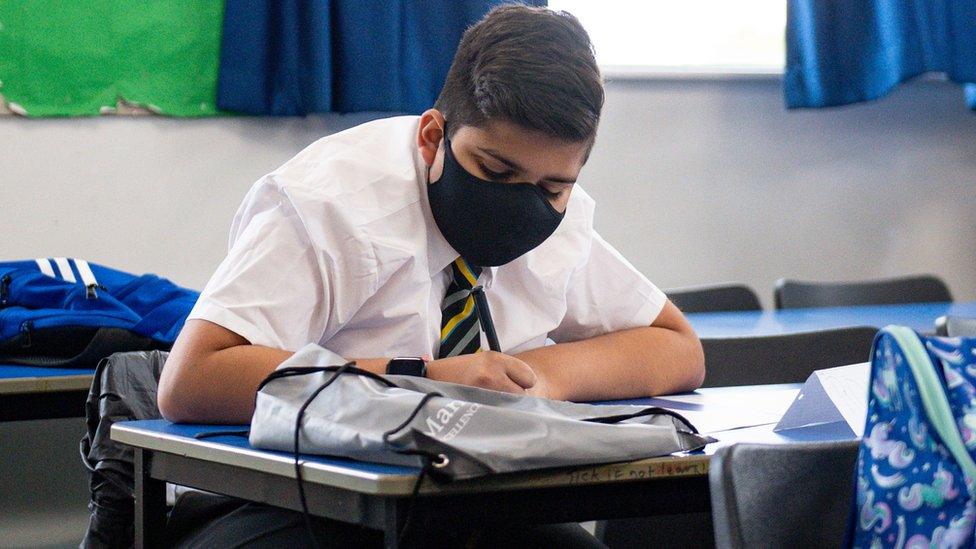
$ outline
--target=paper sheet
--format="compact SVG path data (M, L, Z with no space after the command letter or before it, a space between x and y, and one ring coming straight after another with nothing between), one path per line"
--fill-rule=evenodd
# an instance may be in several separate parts
M757 390L728 391L701 393L653 398L651 404L672 410L680 414L691 422L704 434L760 425L772 424L778 422L797 394L798 389Z

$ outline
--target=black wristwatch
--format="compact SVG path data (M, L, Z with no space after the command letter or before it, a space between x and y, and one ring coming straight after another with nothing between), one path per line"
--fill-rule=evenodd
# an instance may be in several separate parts
M421 377L427 377L427 371L426 362L423 358L415 357L398 357L390 360L387 365L386 374L403 375L407 375Z

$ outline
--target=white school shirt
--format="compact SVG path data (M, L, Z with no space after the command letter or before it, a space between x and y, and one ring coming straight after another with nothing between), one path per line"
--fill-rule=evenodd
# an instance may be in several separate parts
M405 116L374 121L322 138L253 185L236 214L230 232L228 253L206 286L188 318L208 320L240 335L253 344L293 351L313 342L343 357L437 356L440 343L441 303L450 281L450 264L459 256L439 231L432 216L425 190L427 170L415 143L419 117ZM484 286L502 351L513 354L545 345L548 338L556 342L573 341L623 329L651 325L665 303L667 297L593 230L593 200L576 184L564 218L555 232L541 245L506 265L484 269L479 280ZM482 333L482 349L489 347Z

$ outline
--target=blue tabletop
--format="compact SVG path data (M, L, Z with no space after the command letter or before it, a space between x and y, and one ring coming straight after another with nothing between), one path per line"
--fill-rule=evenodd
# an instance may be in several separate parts
M788 309L772 311L725 312L717 313L691 313L686 316L700 337L746 337L772 335L859 326L880 328L890 324L907 326L922 332L933 333L935 320L940 316L947 315L976 318L976 302L960 302L956 303L932 303L818 308Z
M247 437L239 434L235 434L247 429L248 425L176 424L163 419L143 420L122 422L127 426L154 433L193 438L201 433L211 433L227 431L229 435L221 436L209 436L205 439L210 442L259 451L282 456L293 458L294 454L270 450L258 449L251 446ZM416 474L420 472L418 468L362 462L344 458L302 454L302 460L306 461L351 468L364 472L389 475Z
M41 377L73 376L78 375L92 375L95 370L83 369L40 368L35 367L16 365L0 365L0 379L32 378Z

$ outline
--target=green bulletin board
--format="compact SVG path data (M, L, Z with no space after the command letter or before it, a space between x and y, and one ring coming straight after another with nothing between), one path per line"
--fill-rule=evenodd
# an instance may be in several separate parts
M181 116L210 116L218 113L215 103L223 4L223 0L0 0L0 93L8 103L18 104L31 117L97 115L103 107L114 108L120 99L166 115Z

